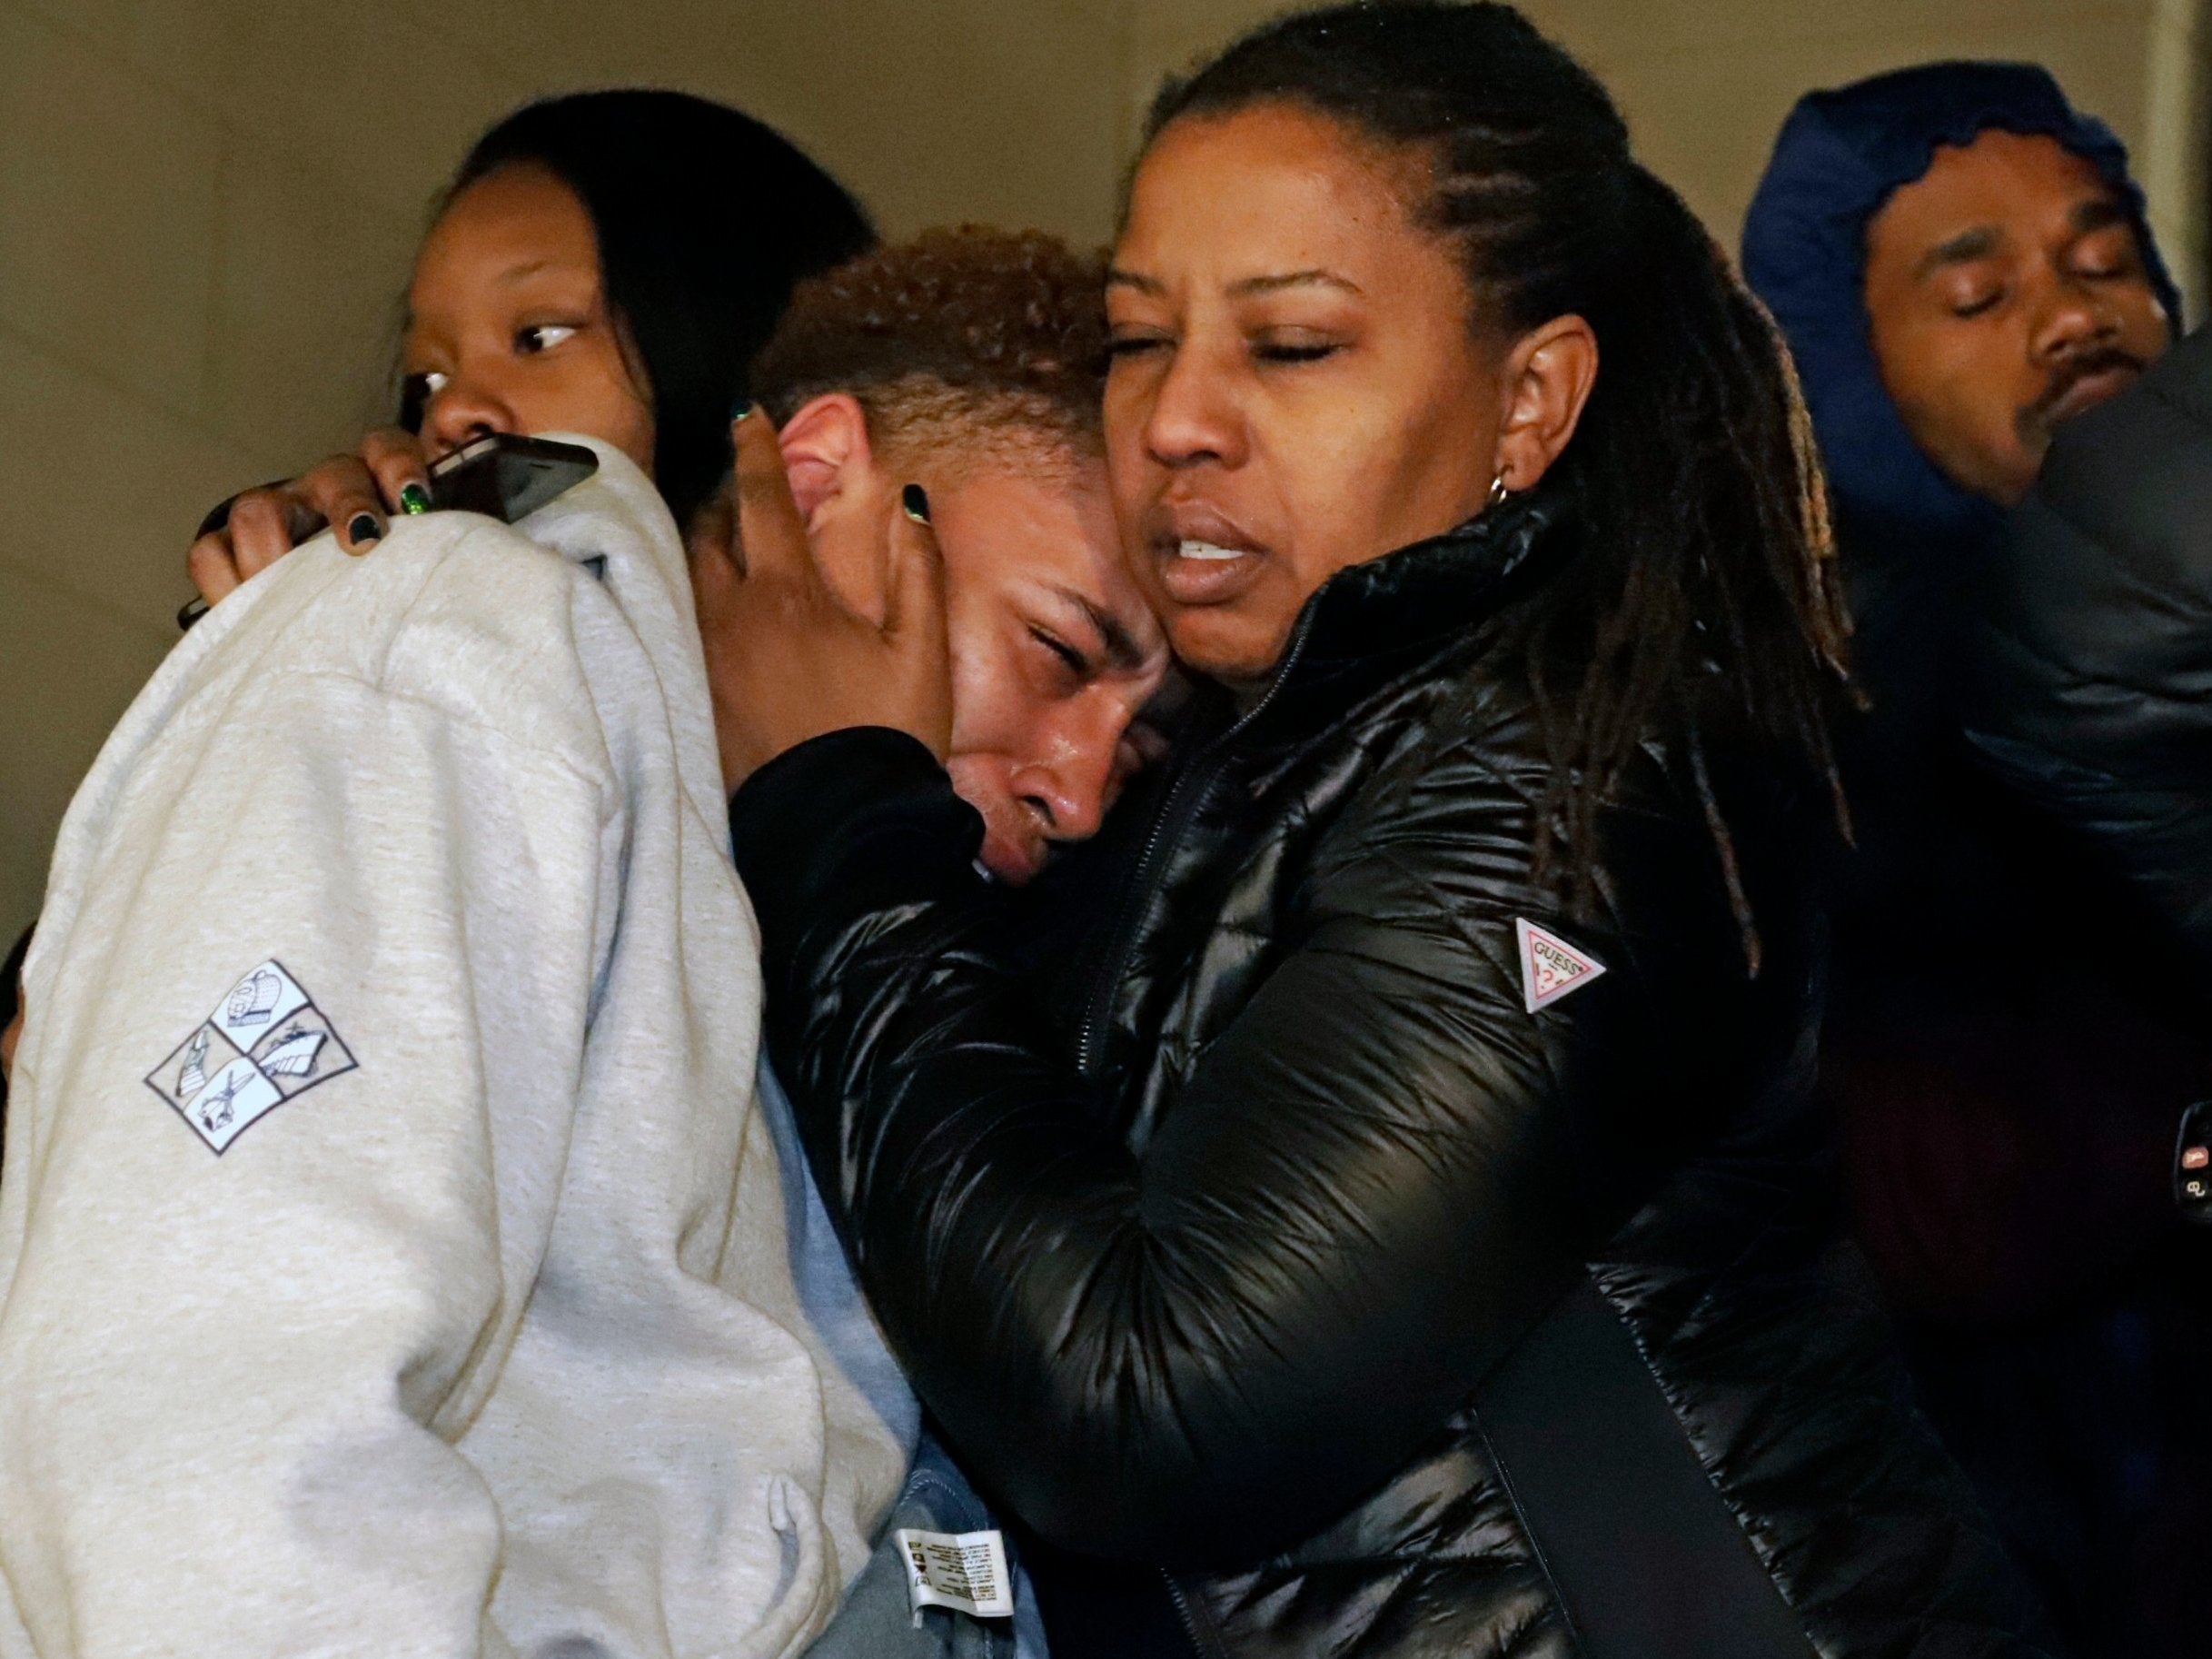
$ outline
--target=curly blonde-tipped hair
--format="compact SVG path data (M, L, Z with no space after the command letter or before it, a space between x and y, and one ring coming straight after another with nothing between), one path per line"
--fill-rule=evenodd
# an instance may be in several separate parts
M849 393L863 406L876 447L893 456L924 452L961 471L1000 466L1028 472L1063 472L1103 454L1100 407L1106 361L1103 253L1083 253L1050 234L966 225L932 231L871 252L799 285L777 332L753 365L752 390L779 425L809 399L833 392Z

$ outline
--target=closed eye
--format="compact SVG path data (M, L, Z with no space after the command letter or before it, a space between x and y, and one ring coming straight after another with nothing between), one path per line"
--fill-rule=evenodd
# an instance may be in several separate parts
M1264 362L1281 363L1301 363L1320 361L1335 353L1341 347L1334 343L1292 344L1288 343L1273 343L1257 347L1255 353Z
M1165 338L1157 336L1126 336L1111 339L1106 346L1109 358L1134 357L1154 350L1165 347L1167 343Z
M1032 626L1029 630L1031 636L1055 656L1078 681L1087 680L1092 675L1092 666L1086 658L1075 648L1042 628Z
M2140 267L2133 257L2124 255L2102 260L2083 261L2076 265L2077 275L2087 281L2109 281L2131 278L2139 274Z

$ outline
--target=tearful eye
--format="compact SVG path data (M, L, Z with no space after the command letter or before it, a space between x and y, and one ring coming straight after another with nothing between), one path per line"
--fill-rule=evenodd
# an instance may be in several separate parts
M1029 631L1032 637L1056 657L1078 680L1089 678L1090 665L1079 651L1042 628L1033 627Z
M519 330L515 337L515 348L519 353L527 355L542 353L563 343L579 332L575 325L549 323L533 325Z

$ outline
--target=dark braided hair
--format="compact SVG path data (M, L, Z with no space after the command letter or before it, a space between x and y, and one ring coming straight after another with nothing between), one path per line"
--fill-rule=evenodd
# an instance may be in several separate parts
M1576 432L1541 485L1571 500L1579 546L1520 601L1514 616L1554 765L1535 850L1538 879L1553 879L1563 851L1578 909L1596 892L1598 811L1638 745L1655 734L1681 739L1754 974L1760 951L1733 847L1705 765L1704 733L1720 728L1748 735L1810 763L1844 812L1826 726L1849 635L1810 426L1777 330L1681 199L1631 156L1625 124L1601 84L1507 5L1387 0L1293 15L1248 35L1192 76L1166 85L1151 109L1147 140L1171 122L1283 101L1316 111L1374 143L1429 152L1432 176L1418 218L1461 248L1481 320L1513 335L1562 315L1581 315L1597 336L1602 367Z

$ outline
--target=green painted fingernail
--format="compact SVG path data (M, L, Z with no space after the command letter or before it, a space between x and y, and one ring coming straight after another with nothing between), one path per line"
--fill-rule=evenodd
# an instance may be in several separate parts
M431 503L429 492L422 484L412 481L402 485L399 492L399 502L402 511L409 515L418 515L430 512Z
M904 486L901 495L902 507L907 516L916 522L926 525L930 522L929 504L926 491L918 483L909 482Z

